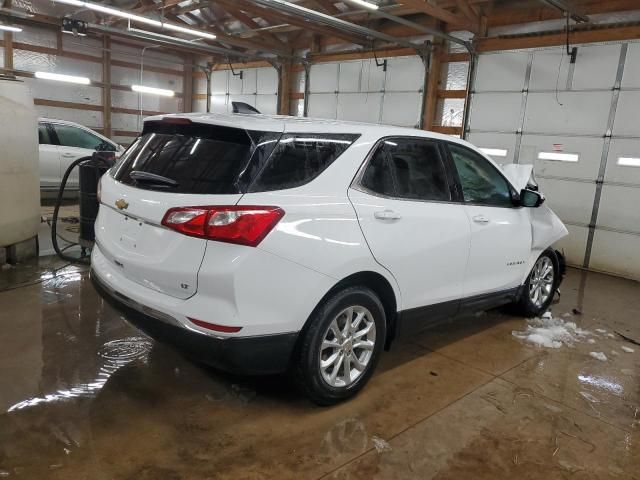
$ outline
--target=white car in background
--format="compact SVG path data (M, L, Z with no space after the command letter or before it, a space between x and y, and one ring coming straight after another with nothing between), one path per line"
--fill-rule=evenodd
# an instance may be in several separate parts
M73 122L53 119L40 118L38 125L39 148L40 186L41 190L58 190L63 176L70 164L77 159L90 156L96 151L111 151L116 152L116 156L120 156L125 149L111 140L88 128ZM78 170L74 168L67 182L67 190L78 190Z
M532 166L512 166L507 173L468 142L432 132L387 126L256 115L181 114L146 118L142 134L102 180L91 276L97 290L137 326L157 339L176 345L205 362L230 371L253 374L275 373L291 369L304 391L318 404L332 404L356 394L371 376L382 351L396 337L459 315L511 303L525 316L541 315L550 305L564 272L564 257L549 246L568 233L564 225L544 203L542 194L527 188Z

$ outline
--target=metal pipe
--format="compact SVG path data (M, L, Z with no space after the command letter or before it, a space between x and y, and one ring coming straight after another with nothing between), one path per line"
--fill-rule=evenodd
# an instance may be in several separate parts
M254 3L292 15L300 16L309 20L350 33L362 36L370 40L379 40L418 50L422 47L417 44L359 25L310 9L301 6L284 0L250 0Z

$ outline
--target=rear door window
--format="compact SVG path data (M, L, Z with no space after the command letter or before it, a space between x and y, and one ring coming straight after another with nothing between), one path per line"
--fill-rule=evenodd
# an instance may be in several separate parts
M447 201L451 199L449 186L446 176L446 171L436 142L428 139L405 137L385 139L375 153L365 170L361 181L361 185L374 193L401 199L425 201Z
M53 145L56 144L52 141L48 125L44 123L39 123L38 130L39 144L44 145Z
M268 161L262 169L250 188L250 192L260 192L286 189L298 187L310 182L319 175L330 165L358 138L358 134L319 134L289 133L283 135Z
M60 124L53 124L60 145L63 146L81 148L93 150L99 150L106 142L102 139L82 129L73 126Z
M173 124L165 122L146 122L142 133L123 155L113 174L114 178L122 183L144 189L197 194L231 194L244 193L256 173L256 165L264 164L277 142L281 134L277 132L260 132L228 127L200 124ZM149 173L170 179L176 183L172 187L167 184L136 180L129 175L134 171Z

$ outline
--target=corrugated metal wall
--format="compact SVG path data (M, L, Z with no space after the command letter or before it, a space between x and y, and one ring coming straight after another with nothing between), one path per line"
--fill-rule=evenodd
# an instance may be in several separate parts
M640 43L610 43L579 46L576 64L570 64L564 47L485 54L480 56L471 107L469 140L481 147L505 150L495 161L533 164L541 190L547 194L549 203L567 225L571 235L558 244L566 251L570 263L640 280L640 214L635 206L640 200L640 167L620 165L620 158L635 158L640 164L640 128L637 118L637 107L640 101Z

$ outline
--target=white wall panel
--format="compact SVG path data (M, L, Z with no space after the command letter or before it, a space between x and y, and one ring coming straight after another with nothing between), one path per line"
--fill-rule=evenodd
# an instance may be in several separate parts
M57 48L57 34L55 30L30 27L24 28L22 32L13 33L13 41L15 42L51 48Z
M517 131L522 98L522 94L518 93L481 93L473 95L470 116L470 128L473 130L482 130L512 132Z
M357 61L355 62L345 62L340 64L339 73L339 79L338 90L341 92L360 92L360 78L362 66L362 61Z
M211 90L212 94L226 94L228 91L228 71L216 71L212 72L211 81Z
M206 94L207 92L207 78L204 76L194 76L194 93L199 94Z
M619 59L621 45L617 44L612 44L608 45L586 46L579 47L572 84L572 88L577 89L606 88L613 87L615 81Z
M229 111L230 104L226 95L211 95L211 112L216 113L228 113Z
M422 98L421 94L417 92L387 92L384 96L383 104L382 121L381 123L400 126L412 127L416 127L419 121Z
M337 103L337 118L341 120L357 121L362 122L378 122L381 107L382 97L382 93L339 93Z
M640 139L617 139L613 138L609 147L607 166L605 174L605 182L611 182L632 183L640 185L640 167L624 166L617 165L618 157L625 157L640 158ZM638 194L640 196L640 190Z
M125 86L136 85L142 84L146 86L168 89L178 92L182 91L182 77L180 76L154 72L150 71L144 71L141 80L140 75L140 70L124 67L112 66L111 77L112 75L112 83ZM99 70L101 76L101 64L96 64Z
M71 102L93 105L102 105L102 89L99 87L56 82L54 89L51 81L43 80L32 78L24 78L25 83L29 85L34 98Z
M640 120L639 122L640 91L620 91L613 131L614 135L636 136L640 137Z
M581 134L604 135L613 93L608 92L562 92L559 96L560 104L553 93L530 93L527 102L524 131L530 132L572 134ZM495 111L502 112L502 108Z
M381 67L376 66L374 59L362 60L361 91L366 92L376 92L381 91L384 89L386 73Z
M231 71L227 71L228 85L228 94L241 94L242 90L243 80L241 79L238 70L235 76Z
M603 185L597 221L598 226L603 226L624 231L634 231L640 234L640 208L637 208L640 195L640 187L627 187L621 186ZM640 256L640 249L637 254Z
M77 60L71 58L28 51L24 50L14 49L14 68L20 70L24 70L33 72L38 71L42 71L87 77L94 81L101 82L102 72L102 66L100 63Z
M570 225L565 225L569 233L568 235L554 244L554 248L564 252L565 257L568 264L581 266L583 264L589 229L585 227Z
M256 100L255 106L260 112L264 114L273 115L277 114L277 103L278 99L277 95L272 94L268 94L262 95L260 94L255 96Z
M536 175L542 175L590 180L595 180L598 175L604 140L600 138L557 136L523 135L520 149L519 164L533 164ZM579 154L579 162L569 162L546 160L539 160L537 155L541 152L555 152L554 145L560 145L561 152Z
M309 95L309 107L308 116L312 118L316 118L335 119L337 111L337 96L333 93L327 93L315 94L313 93Z
M257 90L257 76L256 69L246 69L241 71L243 75L242 82L242 94L256 94Z
M566 48L564 45L551 50L534 51L531 74L529 86L529 91L542 90L555 90L557 85L558 90L564 90L566 86L570 62L566 54Z
M260 68L256 69L257 75L257 94L277 94L278 90L278 76L277 71L273 68ZM304 87L303 89L299 91L304 91Z
M194 99L192 108L193 112L206 112L206 99Z
M547 199L548 204L557 214L564 221L575 223L588 224L590 220L596 187L595 183L589 183L559 180L536 177L540 191L544 193Z
M102 112L94 111L70 109L66 108L43 106L37 105L36 109L40 117L44 117L72 121L88 127L94 127L101 128L103 125L103 121Z
M86 55L91 55L100 58L102 57L102 53L103 45L101 40L90 37L76 37L70 34L62 35L62 44L63 50L71 52L80 53Z
M480 55L477 70L475 88L476 92L487 91L510 91L517 92L522 91L524 84L524 79L528 61L529 54L525 52L509 52L505 53Z
M424 66L420 58L416 56L414 57L408 57L388 58L387 76L385 88L386 91L416 91L421 90L424 86Z
M595 233L590 265L594 269L614 273L629 278L640 280L640 249L640 236L624 234L602 230L597 230Z
M163 52L162 49L152 48L148 48L143 52L143 47L137 48L124 45L117 43L112 43L111 56L113 60L118 60L145 66L143 67L153 66L175 70L182 71L184 62L182 58L175 55Z
M143 120L146 117L132 114L116 113L112 113L112 128L115 130L124 130L137 132L141 131Z
M473 144L480 148L506 149L507 153L505 157L491 157L496 163L500 164L513 163L516 141L516 134L497 133L471 132L469 136L468 140ZM532 163L530 162L523 162L522 159L520 163Z
M338 63L321 63L323 64L312 65L310 73L310 91L314 93L323 93L334 92L338 90Z
M139 109L150 111L154 111L166 113L177 113L181 111L181 99L176 97L168 97L146 94L139 94L132 91L124 90L120 90L112 89L112 106L120 108Z
M621 84L623 88L640 88L640 43L629 43L628 47L622 81Z

